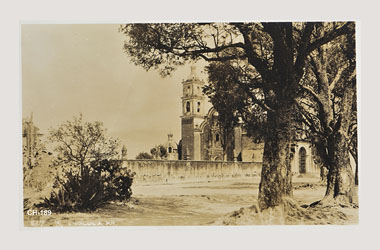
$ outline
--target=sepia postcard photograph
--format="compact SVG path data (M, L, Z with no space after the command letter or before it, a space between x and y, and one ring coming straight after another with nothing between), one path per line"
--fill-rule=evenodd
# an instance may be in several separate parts
M21 23L22 141L22 184L23 222L25 227L186 226L278 225L357 225L359 221L358 187L360 171L358 162L357 25L356 21L296 21L213 22L85 23Z

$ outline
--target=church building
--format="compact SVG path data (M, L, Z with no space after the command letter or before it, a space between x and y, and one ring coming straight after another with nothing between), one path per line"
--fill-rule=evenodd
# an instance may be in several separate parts
M190 75L186 79L182 81L183 88L182 103L181 128L181 136L180 147L178 150L178 157L183 160L200 161L219 161L228 160L248 162L262 162L264 146L264 143L254 143L252 139L248 136L241 125L234 128L232 150L227 158L227 153L223 156L223 151L220 130L216 121L219 113L212 107L206 111L206 104L210 106L202 90L205 82L197 76L195 66L192 66ZM294 173L319 175L320 171L318 166L313 159L313 149L311 143L305 140L297 140L292 146L293 157L292 164L292 169Z

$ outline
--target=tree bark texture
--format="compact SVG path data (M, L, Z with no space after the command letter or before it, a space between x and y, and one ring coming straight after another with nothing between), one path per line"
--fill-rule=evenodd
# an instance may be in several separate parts
M329 172L327 178L327 187L325 196L322 202L327 202L333 199L343 202L352 202L354 181L352 169L350 165L348 146L348 138L339 130L332 139L331 137L331 144L329 149L333 154L331 158L331 162Z
M351 87L347 87L343 96L341 104L341 113L335 128L335 132L330 135L328 139L328 147L330 159L330 162L327 187L325 196L322 201L324 203L333 199L340 202L352 202L354 183L354 175L350 164L349 149L349 138L348 133L350 121L350 115L352 108L354 89Z
M281 113L268 115L269 127L268 135L265 141L261 179L259 189L258 203L261 210L271 207L274 207L282 204L285 197L293 197L292 186L291 155L291 148L292 134L291 127L293 129L291 113L289 110L283 109Z

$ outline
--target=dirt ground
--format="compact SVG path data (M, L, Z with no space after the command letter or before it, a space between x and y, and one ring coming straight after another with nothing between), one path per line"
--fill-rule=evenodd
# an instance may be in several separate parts
M228 180L203 183L172 184L156 185L147 185L133 186L133 198L131 202L125 204L116 202L109 204L91 213L71 213L55 214L43 216L24 215L24 226L71 226L154 226L158 225L165 226L206 225L215 225L215 222L228 215L242 208L248 208L257 201L259 178L247 180ZM318 184L319 178L299 178L295 177L293 181L294 187L294 197L299 205L310 204L324 197L325 187ZM344 219L348 221L348 224L358 223L357 209L353 213L351 208L351 214Z

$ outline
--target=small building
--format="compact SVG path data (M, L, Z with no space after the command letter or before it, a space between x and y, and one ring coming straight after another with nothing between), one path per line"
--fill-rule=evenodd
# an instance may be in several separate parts
M167 160L178 160L178 148L177 144L173 141L173 135L170 131L168 134L168 140L164 145L166 149L167 153Z

